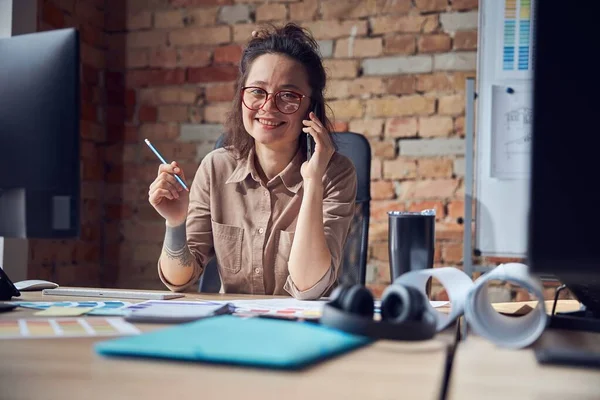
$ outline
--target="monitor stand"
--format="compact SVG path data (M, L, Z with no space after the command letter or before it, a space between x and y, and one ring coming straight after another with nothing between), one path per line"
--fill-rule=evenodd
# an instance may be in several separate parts
M600 368L600 349L588 348L585 346L575 346L563 345L561 346L540 344L534 350L537 361L541 364L561 365L590 368ZM600 333L600 319L597 314L589 310L582 310L571 312L563 312L555 313L559 293L567 287L567 285L561 285L556 291L548 329L587 332L596 334Z

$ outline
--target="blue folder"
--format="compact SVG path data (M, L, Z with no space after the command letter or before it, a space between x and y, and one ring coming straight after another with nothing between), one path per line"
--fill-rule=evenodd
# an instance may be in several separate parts
M145 357L258 367L278 369L300 369L317 362L349 351L371 343L371 339L350 334L313 323L254 318L242 318L231 315L221 315L135 336L129 336L96 343L95 348L97 353L107 356Z

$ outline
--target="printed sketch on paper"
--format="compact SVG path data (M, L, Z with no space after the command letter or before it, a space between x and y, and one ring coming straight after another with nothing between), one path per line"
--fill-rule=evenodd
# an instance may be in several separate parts
M531 93L529 89L515 88L513 93L507 93L506 87L494 86L492 96L492 176L501 179L512 179L527 178L529 170L532 118Z

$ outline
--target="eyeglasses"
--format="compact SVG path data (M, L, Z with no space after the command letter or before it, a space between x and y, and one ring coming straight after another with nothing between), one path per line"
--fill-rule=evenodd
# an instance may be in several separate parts
M277 110L284 114L291 114L297 111L301 104L302 99L308 96L293 91L285 90L279 91L275 93L269 93L265 90L259 87L242 87L242 103L249 109L255 111L262 109L271 96L275 99L274 103Z

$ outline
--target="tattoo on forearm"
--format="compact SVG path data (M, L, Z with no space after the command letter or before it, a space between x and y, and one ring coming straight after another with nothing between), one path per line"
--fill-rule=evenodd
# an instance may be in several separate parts
M174 251L170 249L166 246L164 246L163 249L166 256L170 259L178 262L179 266L184 267L190 267L193 266L194 258L190 251L188 247L186 246L178 251Z
M166 227L165 238L163 248L164 252L169 259L178 261L179 265L183 267L189 267L193 265L194 259L187 245L186 228L185 223L176 227Z

